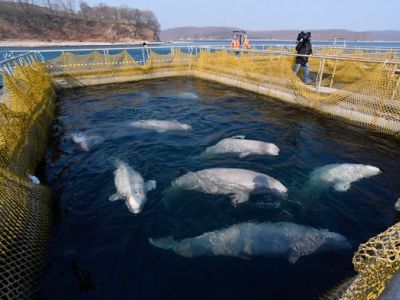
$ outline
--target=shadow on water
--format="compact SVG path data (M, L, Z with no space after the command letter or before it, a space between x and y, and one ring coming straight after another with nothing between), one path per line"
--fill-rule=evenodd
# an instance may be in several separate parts
M50 240L40 292L42 299L316 299L324 292L353 274L351 258L358 244L387 228L398 218L393 206L400 195L399 155L400 141L377 134L270 99L205 81L171 79L83 88L62 92L58 105L59 113L55 124L54 139L48 152L45 170L45 178L59 199L60 216ZM302 258L295 264L290 264L284 257L272 258L253 257L249 260L222 256L186 258L150 245L147 239L168 236L179 240L250 221L257 223L290 222L329 230L346 236L354 246L352 251L311 254ZM171 182L186 172L218 167L247 169L272 176L288 188L288 196L282 199L273 195L251 194L248 201L234 207L228 195L214 195L191 191L179 191L171 189ZM309 176L314 169L329 164L345 162L367 164L381 168L382 174L353 183L347 192L338 192L331 188L307 191ZM142 213L135 215L129 212L124 201L108 201L109 196L115 193L114 176L115 160L122 160L140 173L146 181L152 179L157 181L157 189L149 192ZM247 138L276 144L280 149L279 156L261 156L253 155L243 158L227 155L200 157L206 148L216 144L222 139L243 134ZM157 132L129 127L129 123L144 119L174 120L191 125L193 129L189 132ZM101 142L92 144L88 138L87 150L73 141L72 134L101 137Z

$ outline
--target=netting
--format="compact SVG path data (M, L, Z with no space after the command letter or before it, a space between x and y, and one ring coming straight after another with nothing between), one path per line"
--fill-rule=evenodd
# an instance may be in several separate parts
M53 117L54 109L52 101L53 92L51 74L57 79L75 81L84 84L86 79L106 78L111 82L117 77L123 75L127 81L138 75L158 73L161 78L163 72L174 72L175 76L192 76L220 82L259 93L269 95L337 117L360 124L368 128L398 135L400 128L400 81L395 63L398 59L394 52L349 51L345 48L320 50L320 57L310 57L309 62L314 85L306 85L301 81L302 74L294 75L294 56L283 52L285 48L271 47L265 51L247 51L241 52L217 49L190 49L186 52L175 49L152 50L147 48L110 54L106 51L77 54L65 52L43 65L35 62L15 67L12 74L3 76L5 90L0 106L0 208L1 219L0 250L0 297L6 299L19 299L31 297L46 244L50 221L49 192L43 185L33 185L26 176L33 173L45 150L48 129ZM340 291L332 293L334 299L376 299L392 276L400 268L400 223L361 245L354 257L353 262L358 275L341 286Z
M398 59L394 52L378 52L355 50L348 52L343 48L327 48L320 51L317 57L310 57L309 62L314 84L306 86L301 79L304 74L294 75L294 56L280 52L285 49L271 47L265 51L244 51L240 53L226 49L209 49L183 52L177 49L164 50L152 50L145 48L136 53L125 51L111 55L97 52L81 55L65 52L59 57L48 62L52 73L76 78L80 76L97 76L102 74L125 75L143 74L147 72L174 70L196 77L201 72L203 78L214 80L229 78L239 87L244 87L259 93L263 87L271 90L280 92L286 100L321 112L336 117L342 118L372 129L392 134L400 134L400 86L397 65L392 63ZM377 58L386 60L377 61Z
M15 67L12 74L3 76L5 90L0 105L0 213L0 299L31 299L39 272L46 245L50 222L50 192L45 186L33 184L28 178L27 174L33 174L45 151L49 125L52 121L54 108L52 102L53 90L51 80L43 66L30 59L31 65L27 64Z
M400 224L399 222L382 233L372 238L364 244L361 244L358 250L354 255L353 262L355 269L359 274L355 280L346 291L342 298L343 300L358 299L377 299L384 289L386 285L392 277L400 268Z

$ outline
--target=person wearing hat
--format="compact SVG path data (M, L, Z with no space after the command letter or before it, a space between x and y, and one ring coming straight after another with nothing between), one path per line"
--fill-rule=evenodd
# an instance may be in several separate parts
M313 55L312 50L311 39L312 35L311 32L304 33L304 31L300 32L297 38L297 43L296 48L297 54L308 55ZM308 57L301 56L297 56L296 59L296 63L294 72L296 75L299 71L301 66L303 68L304 76L303 80L305 84L309 84L313 82L310 79L309 70Z

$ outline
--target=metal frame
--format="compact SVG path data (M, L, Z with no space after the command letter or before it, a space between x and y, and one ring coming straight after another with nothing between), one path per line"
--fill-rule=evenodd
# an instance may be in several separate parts
M136 47L101 48L65 49L52 49L40 51L29 51L0 62L0 73L4 73L11 75L14 67L16 63L20 65L27 63L32 64L32 57L37 60L46 61L41 53L68 52L88 52L92 51L103 52L106 65L111 64L109 51L137 50L141 51L142 59L141 63L145 64L149 56L149 50L165 49L169 49L172 54L175 52L175 49L186 49L188 53L197 55L202 50L207 52L216 51L232 51L229 46L192 46L168 46ZM271 56L309 57L320 59L320 63L317 75L317 79L315 85L318 90L321 86L326 60L335 60L335 65L330 82L329 87L332 88L338 61L351 61L383 64L382 68L386 70L386 66L391 66L390 72L392 76L395 76L398 71L397 67L400 66L400 60L392 59L383 59L375 58L357 57L346 55L330 55L324 54L306 55L298 54L288 51L279 51L252 49L242 49L240 48L233 50L237 53L251 53L253 61L254 59L254 54L271 54ZM396 88L400 82L397 80ZM336 49L338 47L330 47Z
M35 52L50 53L66 51L71 52L86 52L97 51L101 52L106 50L111 51L115 50L119 51L126 50L156 49L168 49L185 48L189 49L206 47L217 48L228 48L231 46L227 44L222 44L220 45L199 45L193 46L193 45L157 46L153 46L149 45L145 47L141 46L127 47L109 47L75 48L60 48L46 49L28 50L20 49L4 50L0 50L0 53L10 52L11 53L18 53ZM313 48L318 49L323 49L327 48L336 49L355 50L378 51L387 52L400 51L400 47L375 47L371 46L357 47L348 47L329 45L313 45ZM291 49L295 48L295 44L257 44L253 47L264 49L270 47L279 47Z

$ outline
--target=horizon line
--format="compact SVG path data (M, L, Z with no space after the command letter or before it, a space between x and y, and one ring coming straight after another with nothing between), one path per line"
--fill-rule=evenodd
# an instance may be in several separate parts
M271 32L276 31L295 31L302 30L302 29L295 28L297 29L256 29L258 30L250 29L245 29L240 27L232 26L218 26L214 25L200 26L185 25L185 26L172 27L168 28L162 28L161 31L165 30L169 30L183 28L189 28L187 27L200 29L205 28L216 28L237 29L242 30L250 32L262 32L267 31ZM325 31L336 30L354 32L359 32L357 33L366 32L372 32L389 31L400 32L400 29L374 29L356 30L340 28L317 29L315 28L311 29L307 28L303 30Z

